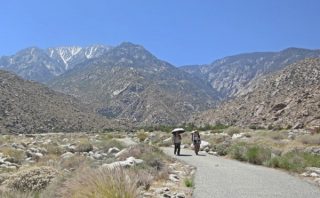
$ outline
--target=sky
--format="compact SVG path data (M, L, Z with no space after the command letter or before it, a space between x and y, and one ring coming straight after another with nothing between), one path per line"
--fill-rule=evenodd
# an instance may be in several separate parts
M313 49L320 49L320 0L314 0L50 0L0 0L0 55L11 55L24 48L35 46L42 48L73 45L86 46L93 44L104 44L114 46L126 41L142 45L160 59L165 60L177 66L185 65L210 63L217 59L236 54L259 51L278 51L290 47L297 47Z

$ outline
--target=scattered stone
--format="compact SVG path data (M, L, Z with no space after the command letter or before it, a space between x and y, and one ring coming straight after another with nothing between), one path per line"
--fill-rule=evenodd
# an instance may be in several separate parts
M180 179L179 178L176 174L170 174L169 177L170 180L174 182L179 182Z
M70 152L67 152L63 154L62 153L61 158L66 159L70 158L74 156L74 154Z
M114 155L116 158L117 158L126 153L127 151L128 153L128 149L126 148L124 149L123 149L119 152Z
M109 148L108 153L109 154L113 154L121 152L119 151L121 150L116 147L111 147L113 148Z
M296 129L300 129L304 127L304 124L300 122L298 122L291 128Z
M184 193L177 193L175 197L178 198L185 198L186 197Z

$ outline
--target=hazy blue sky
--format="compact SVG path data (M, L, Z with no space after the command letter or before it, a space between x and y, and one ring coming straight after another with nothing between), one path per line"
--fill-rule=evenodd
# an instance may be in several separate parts
M239 53L257 51L275 51L289 47L320 48L320 0L125 0L30 0L0 0L0 55L10 55L23 48L34 46L45 48L54 46L75 45L105 44L116 45L123 41L128 41L142 45L158 57L176 65L203 63L208 63L218 58Z

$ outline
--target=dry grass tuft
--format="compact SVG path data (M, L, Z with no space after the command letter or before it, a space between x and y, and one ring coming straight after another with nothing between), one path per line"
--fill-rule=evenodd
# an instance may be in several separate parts
M315 134L313 135L304 135L297 138L297 140L303 143L303 144L316 145L320 145L320 134Z
M14 163L21 164L21 163L25 157L25 153L24 151L9 147L4 147L0 149L0 152L4 154L5 156L10 157L10 162Z
M62 194L62 198L106 198L110 197L115 198L137 198L139 194L137 180L138 179L127 170L119 168L112 169L104 168L95 170L89 169L82 171L77 176L70 180L65 183L65 190Z
M242 129L241 129L237 127L230 127L226 129L223 131L229 135L229 136L233 136L233 134L237 134L242 132Z

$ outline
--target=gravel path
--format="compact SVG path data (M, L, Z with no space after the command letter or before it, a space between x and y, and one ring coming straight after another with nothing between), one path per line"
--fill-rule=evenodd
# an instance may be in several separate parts
M320 188L308 183L297 177L292 176L285 172L260 166L256 166L248 164L209 155L203 152L200 156L196 156L193 151L182 149L181 154L186 156L173 156L173 148L164 148L163 150L169 155L179 159L198 168L195 177L195 186L194 197L199 198L279 198L320 198Z

